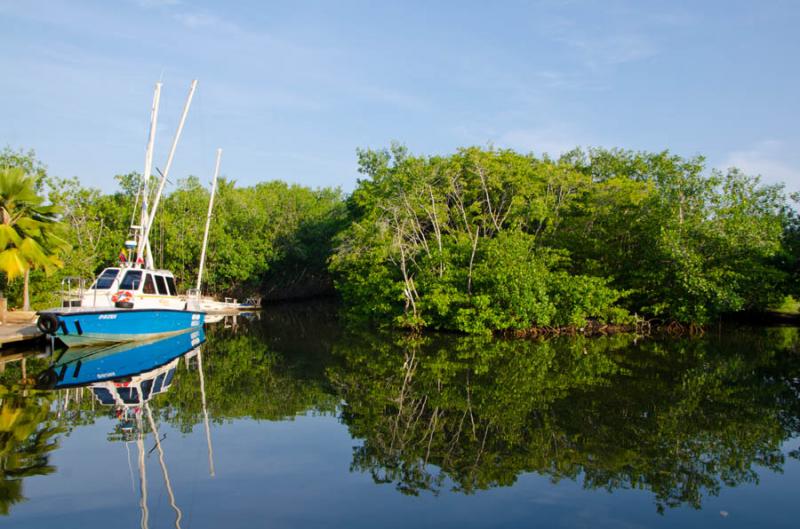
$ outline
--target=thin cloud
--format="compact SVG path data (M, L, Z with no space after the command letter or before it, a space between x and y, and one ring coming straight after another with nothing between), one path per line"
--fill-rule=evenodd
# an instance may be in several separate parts
M206 11L188 11L173 14L172 18L188 29L193 30L211 28L217 30L221 30L237 34L243 34L242 30L238 25Z
M604 66L619 65L634 62L654 56L658 53L654 43L648 38L639 34L616 34L616 35L593 37L562 37L559 41L578 52L583 58L585 65L593 69L597 69Z
M515 129L507 131L496 137L493 143L500 147L510 148L522 152L532 152L540 155L545 153L555 158L571 150L584 143L578 134L560 127L544 127L540 128Z
M749 174L761 176L766 183L784 183L792 190L800 189L800 160L790 154L798 151L792 148L783 141L770 139L760 141L746 149L731 152L723 163L723 167L736 167Z
M181 0L136 0L136 4L143 8L149 9L152 8L157 8L170 7L182 4Z

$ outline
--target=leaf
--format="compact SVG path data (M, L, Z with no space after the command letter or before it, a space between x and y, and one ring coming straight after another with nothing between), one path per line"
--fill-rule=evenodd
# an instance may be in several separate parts
M17 248L11 248L4 251L0 252L0 271L5 272L9 280L12 280L24 274L29 267L27 266L25 260L20 255L20 250Z
M0 249L5 249L9 244L17 246L21 243L21 238L13 226L6 224L0 224Z

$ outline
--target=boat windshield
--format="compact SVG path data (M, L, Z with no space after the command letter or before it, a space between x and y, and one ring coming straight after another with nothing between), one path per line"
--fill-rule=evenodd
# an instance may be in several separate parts
M103 271L92 286L91 289L107 289L111 288L115 279L116 279L120 269L110 268Z
M164 277L159 275L154 276L158 292L161 295L169 295Z
M135 404L139 403L139 394L136 388L132 387L117 387L117 392L124 404Z
M141 385L142 396L142 400L145 401L150 397L151 391L153 384L153 380L151 379L142 381Z
M114 404L114 399L112 395L107 388L99 387L94 387L93 391L96 397L104 404L109 405Z
M142 272L137 270L129 270L125 275L119 287L120 290L137 290L141 282Z
M162 372L155 380L153 387L153 393L157 394L161 391L163 382L165 377L165 376Z
M156 288L151 274L148 273L146 276L143 289L143 293L148 294L156 294Z
M166 279L169 290L170 295L175 296L177 295L177 291L175 283L174 278L170 276L167 276Z

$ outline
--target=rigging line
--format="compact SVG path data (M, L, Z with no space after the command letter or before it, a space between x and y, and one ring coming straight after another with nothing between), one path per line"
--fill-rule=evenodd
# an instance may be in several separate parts
M164 175L161 170L157 167L156 166L156 170L163 179ZM174 185L172 181L168 179L165 181L171 185Z
M148 457L157 447L157 445L154 445L147 453ZM166 439L166 434L164 434L163 437L161 437L160 441L162 441ZM158 439L157 442L159 442Z

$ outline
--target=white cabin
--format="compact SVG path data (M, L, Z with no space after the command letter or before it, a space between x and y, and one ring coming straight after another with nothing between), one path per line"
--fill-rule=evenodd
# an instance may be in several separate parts
M83 291L80 304L81 308L106 308L115 307L118 301L126 301L132 303L136 309L160 308L182 310L186 308L186 300L178 296L174 276L170 271L138 268L116 267L109 267L102 272L88 289Z

